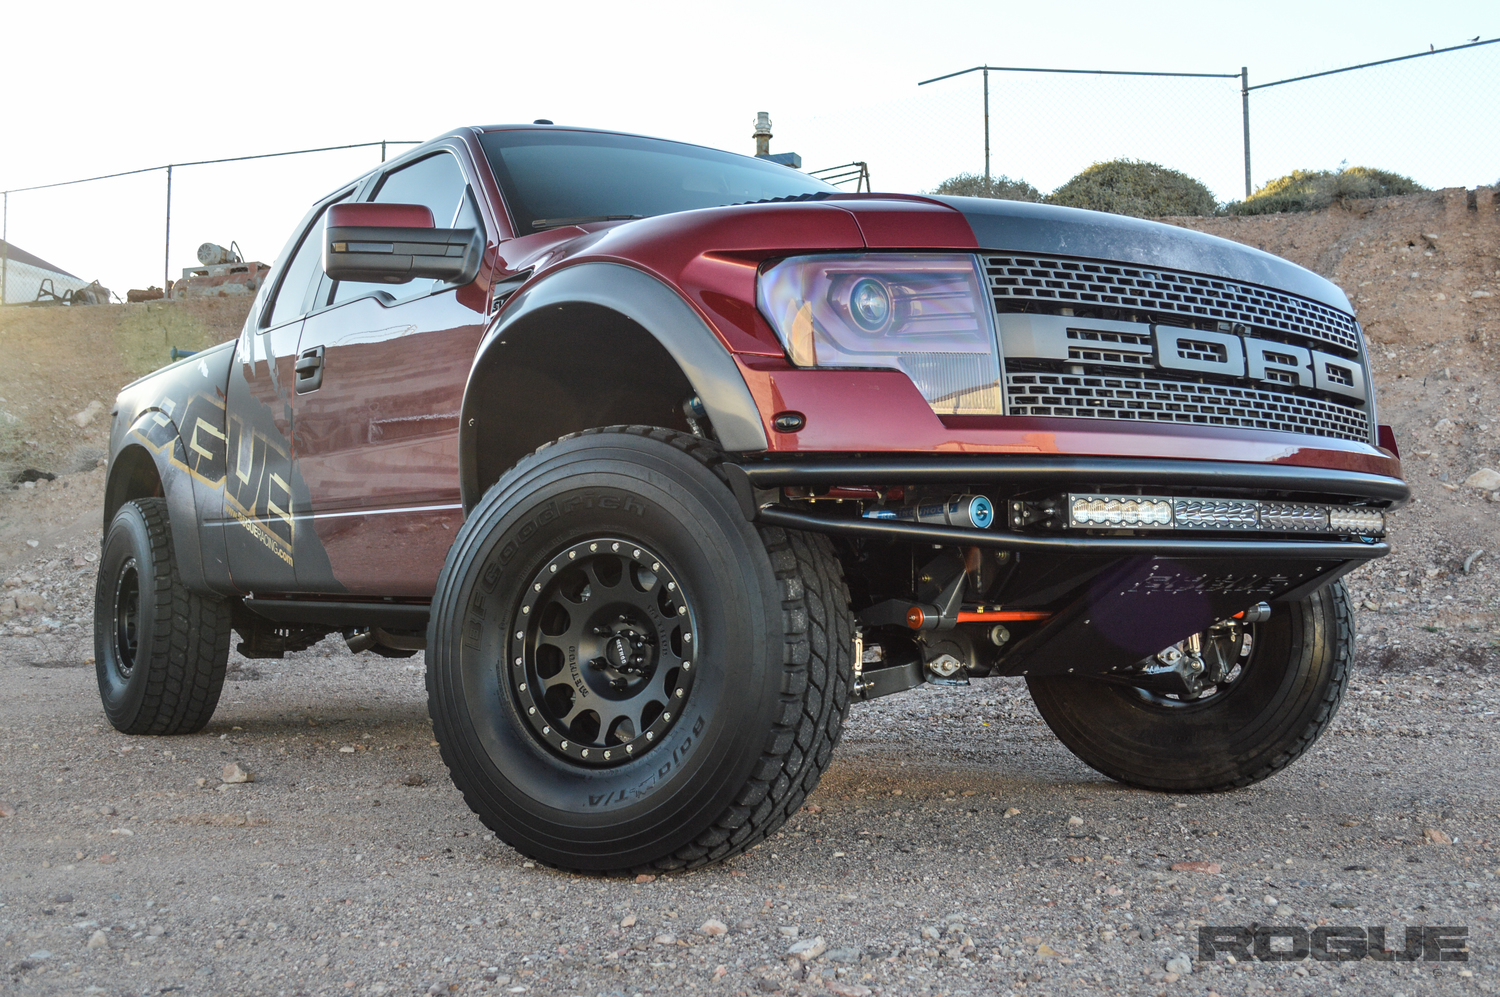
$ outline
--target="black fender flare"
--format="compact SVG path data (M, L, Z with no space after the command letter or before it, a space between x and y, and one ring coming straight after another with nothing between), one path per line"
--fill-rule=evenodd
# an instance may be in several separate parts
M548 309L583 304L606 308L633 322L651 334L676 363L705 408L722 448L731 452L754 452L768 449L767 437L754 399L729 351L703 318L674 289L660 279L634 267L612 262L589 262L572 265L545 276L515 294L479 346L466 384L460 422L460 482L465 509L472 508L482 495L477 466L475 417L484 400L474 388L481 372L496 361L510 330Z
M177 423L160 408L150 408L138 414L125 435L125 441L111 459L106 488L106 532L115 511L125 502L139 496L124 497L118 495L127 483L124 479L139 460L149 459L155 466L155 472L168 506L169 521L178 569L184 586L193 591L204 592L209 590L204 564L200 528L201 521L191 472L186 469L185 448Z

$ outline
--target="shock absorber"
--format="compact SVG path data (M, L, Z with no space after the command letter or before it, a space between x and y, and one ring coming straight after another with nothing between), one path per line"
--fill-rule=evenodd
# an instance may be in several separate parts
M988 529L994 521L994 508L989 498L983 495L961 494L938 500L928 500L893 508L876 508L864 512L864 518L981 529Z

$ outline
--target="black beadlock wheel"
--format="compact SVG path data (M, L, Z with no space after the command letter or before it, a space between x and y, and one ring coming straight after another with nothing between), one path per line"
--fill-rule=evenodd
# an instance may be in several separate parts
M227 601L189 591L182 583L175 558L165 498L146 498L124 503L111 522L105 538L96 585L94 625L96 675L105 712L114 727L124 733L164 735L194 733L206 726L216 707L225 675L231 634L230 611Z
M469 805L505 842L552 866L599 872L675 869L718 860L753 846L796 810L830 761L849 704L853 624L838 563L826 538L751 526L717 472L718 450L698 438L647 427L616 427L568 437L544 447L507 472L467 517L440 576L427 641L429 708L445 762Z
M535 734L561 757L600 767L624 764L669 734L692 703L694 614L687 596L664 559L639 542L607 536L579 541L548 560L523 594L520 623L510 639L511 692Z
M1096 679L1069 677L1028 678L1028 685L1040 714L1059 739L1086 764L1114 780L1144 788L1177 792L1219 791L1246 786L1278 772L1307 751L1333 720L1348 681L1353 648L1352 605L1342 581L1325 586L1297 602L1275 604L1270 619L1252 625L1248 639L1226 649L1225 679L1195 697L1175 696Z

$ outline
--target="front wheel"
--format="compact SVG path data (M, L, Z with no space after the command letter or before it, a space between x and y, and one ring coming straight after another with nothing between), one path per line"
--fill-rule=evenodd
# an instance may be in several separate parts
M445 762L469 805L505 842L550 866L601 872L683 868L725 858L757 843L795 812L827 766L847 711L852 670L852 620L838 562L825 538L750 525L716 472L717 452L697 438L657 429L619 427L570 437L544 447L507 472L467 517L440 576L427 641L429 708Z
M1301 756L1332 722L1348 680L1354 641L1351 600L1342 582L1335 582L1296 602L1277 604L1268 620L1250 625L1231 639L1213 631L1199 637L1207 658L1218 654L1217 681L1183 696L1096 679L1067 677L1030 678L1027 682L1038 710L1053 732L1080 759L1109 778L1145 788L1178 792L1217 791L1245 786L1270 776Z

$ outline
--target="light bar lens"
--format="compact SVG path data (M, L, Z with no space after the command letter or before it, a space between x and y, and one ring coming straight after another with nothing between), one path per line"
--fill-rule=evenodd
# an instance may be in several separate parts
M1143 497L1126 497L1070 496L1071 525L1084 526L1114 526L1118 527L1153 526L1169 527L1172 522L1172 508L1170 499Z
M1261 520L1267 529L1297 532L1324 532L1329 530L1329 507L1302 503L1264 503L1261 509Z
M906 372L936 413L948 415L1001 414L998 344L989 302L975 256L963 254L881 254L827 254L786 258L762 273L758 281L758 305L795 365L802 367L886 368Z
M1336 532L1384 534L1384 516L1380 511L1354 507L1329 507L1330 531Z
M1375 509L1310 503L1266 502L1257 500L1085 494L1071 494L1067 497L1068 525L1073 528L1143 528L1195 530L1329 533L1381 536L1385 533L1384 512Z
M1175 499L1173 505L1175 522L1178 528L1238 529L1257 530L1257 502L1249 500L1214 499Z

